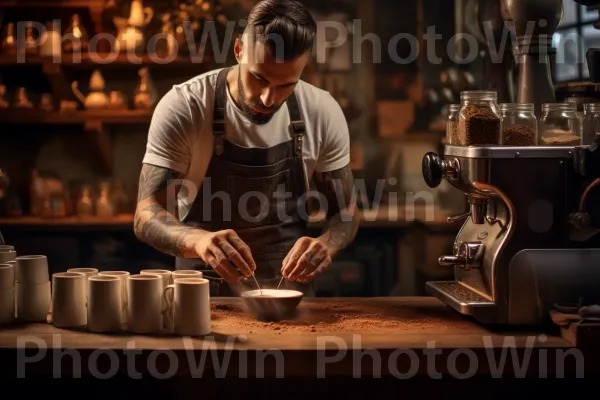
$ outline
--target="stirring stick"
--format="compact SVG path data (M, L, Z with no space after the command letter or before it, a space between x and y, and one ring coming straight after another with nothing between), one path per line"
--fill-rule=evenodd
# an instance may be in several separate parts
M262 297L262 290L255 277L254 273L253 272L252 276L261 294Z
M282 276L278 285L276 289L277 290L278 290L284 278L283 276Z

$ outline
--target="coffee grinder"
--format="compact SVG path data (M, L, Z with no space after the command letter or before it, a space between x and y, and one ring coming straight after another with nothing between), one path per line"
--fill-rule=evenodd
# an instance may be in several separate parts
M469 213L449 218L449 222L465 219L455 239L452 253L439 258L439 265L454 270L454 280L426 282L426 290L457 311L484 324L517 325L539 325L549 322L549 311L555 303L600 304L600 172L600 149L597 143L590 146L536 146L518 147L494 145L461 146L445 145L443 157L431 152L423 157L422 172L427 185L435 189L443 178L466 195L469 205ZM525 71L520 73L518 101L536 103L554 101L548 76L535 76L534 71L546 71L549 65L537 65L529 54L523 53ZM503 0L515 23L555 15L556 10L550 7L562 7L562 0ZM546 39L520 37L519 43L538 43L528 51L535 52L550 44ZM591 53L590 70L596 65L596 53Z

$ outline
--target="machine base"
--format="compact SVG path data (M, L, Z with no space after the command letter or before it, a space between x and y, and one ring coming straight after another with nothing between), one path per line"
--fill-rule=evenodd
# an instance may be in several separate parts
M462 314L472 316L478 321L485 324L488 323L490 324L497 323L497 308L496 304L490 301L476 292L457 281L434 281L426 283L426 291L457 311Z

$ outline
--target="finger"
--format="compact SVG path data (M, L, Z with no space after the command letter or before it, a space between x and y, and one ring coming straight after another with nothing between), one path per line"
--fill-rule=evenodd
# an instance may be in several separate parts
M233 267L229 261L226 256L219 247L213 245L209 247L209 251L214 255L216 267L213 267L224 279L230 282L239 281L243 276Z
M290 274L290 279L294 280L299 279L301 275L306 275L313 271L320 263L324 256L323 254L323 250L317 242L313 242L309 247L302 255L299 259L296 265Z
M308 283L312 281L316 278L324 273L329 267L331 263L326 257L311 273L303 277L303 283Z
M308 265L300 271L298 276L296 277L298 281L304 282L308 275L312 274L320 265L324 263L328 257L327 249L322 248L311 258L308 261Z
M290 259L290 255L295 251L298 245L298 241L296 241L296 242L292 248L287 254L282 263L282 267L281 271L283 276L283 271L284 271Z
M313 240L298 260L294 268L290 273L290 279L297 279L301 272L306 269L310 268L312 260L319 251L319 242Z
M222 241L218 245L225 255L233 264L237 269L244 277L248 277L252 275L252 271L241 255L238 252L228 241Z
M296 266L298 261L308 246L304 241L300 241L291 252L287 263L283 270L283 275L289 277L290 273L293 271Z
M243 258L251 271L256 271L256 265L252 255L250 247L242 240L239 237L236 233L232 231L228 236L228 240L239 253Z

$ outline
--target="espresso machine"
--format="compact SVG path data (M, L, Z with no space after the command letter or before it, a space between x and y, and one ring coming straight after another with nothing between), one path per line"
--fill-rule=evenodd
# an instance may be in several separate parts
M446 145L442 156L430 152L423 157L422 172L427 185L435 189L444 179L465 194L470 208L466 214L449 218L449 222L465 219L454 241L453 253L439 257L439 264L455 271L453 280L426 282L426 291L457 311L483 324L498 325L539 325L549 322L549 311L556 303L600 304L600 142L587 146L468 146ZM503 0L506 19L512 19L518 34L517 55L525 61L520 67L518 102L542 103L554 101L550 76L537 76L542 72L550 74L545 58L535 62L533 57L520 49L523 44L536 44L527 50L535 53L549 50L541 48L551 43L539 37L526 37L524 22L546 17L554 27L561 19L550 20L551 16L562 15L562 0ZM533 34L546 35L549 31L545 30ZM592 77L598 73L590 70Z

